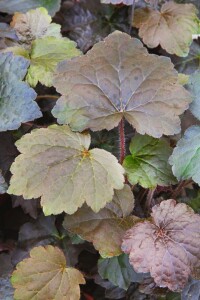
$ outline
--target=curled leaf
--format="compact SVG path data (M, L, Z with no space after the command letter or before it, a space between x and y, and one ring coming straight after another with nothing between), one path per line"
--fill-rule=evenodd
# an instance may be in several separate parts
M157 285L161 287L167 287L174 291L183 289L189 277L193 270L200 262L200 255L199 251L200 243L200 216L194 213L192 209L185 204L182 203L176 204L175 200L171 199L170 200L162 201L160 205L157 205L152 208L152 222L146 221L137 224L132 228L126 232L122 245L122 250L129 255L130 262L134 268L136 272L150 272Z
M62 124L70 124L72 129L81 131L87 128L91 128L94 131L105 129L109 130L117 126L123 117L142 134L146 133L155 137L159 137L163 134L170 135L180 131L180 124L179 115L187 108L191 98L189 94L178 82L178 75L173 66L168 58L149 54L140 41L124 33L118 32L114 32L107 37L105 41L97 43L87 54L59 64L54 82L57 91L63 95L57 102L52 112L54 116L58 118L58 122Z
M67 267L65 257L63 253L59 248L48 245L49 246L43 247L42 246L33 248L30 253L30 258L25 259L17 265L16 270L13 272L11 280L12 284L15 289L14 297L19 300L36 299L52 299L59 300L64 299L69 300L76 300L80 299L80 284L86 284L83 275L76 269Z
M0 55L0 71L1 75L0 86L0 131L12 130L20 127L21 123L33 120L38 118L42 116L42 115L38 106L34 101L36 97L35 91L28 86L25 82L21 82L26 74L29 63L25 58L21 57L15 57L10 53L4 53Z
M68 126L63 126L53 125L46 128L34 130L29 134L24 135L21 139L17 141L16 145L20 153L11 167L12 176L8 192L15 195L23 195L25 199L37 198L41 196L41 204L46 215L53 214L58 214L64 211L72 215L85 201L96 213L108 203L112 201L114 189L122 189L124 185L124 170L113 155L106 151L101 149L96 149L88 150L90 145L90 135L72 132Z
M154 48L159 45L169 53L171 54L175 54L178 56L187 56L189 52L189 47L193 41L192 34L196 34L198 31L198 20L197 15L198 11L193 4L180 4L170 1L163 4L160 11L154 10L148 7L144 8L140 8L135 11L134 20L133 25L139 29L139 35L143 40L144 43L150 48Z
M122 240L124 234L127 229L132 227L134 223L140 219L134 216L128 216L133 209L134 202L133 201L133 196L129 186L125 185L124 189L119 191L115 191L113 202L109 203L104 209L100 210L97 214L92 211L89 207L85 206L81 208L74 214L72 216L66 215L64 221L63 225L65 228L73 233L80 235L84 239L93 243L94 247L99 251L102 257L108 257L117 256L122 253L120 247ZM125 215L123 208L119 209L120 205L116 211L116 202L118 202L118 199L122 199L119 201L124 203L122 207L129 206L129 210L126 210Z

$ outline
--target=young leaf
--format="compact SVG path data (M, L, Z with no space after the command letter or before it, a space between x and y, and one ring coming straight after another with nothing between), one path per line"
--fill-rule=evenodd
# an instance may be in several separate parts
M199 70L197 71L191 75L189 80L188 87L189 90L193 96L194 97L192 102L190 106L190 109L194 116L199 120L200 120L200 72Z
M80 299L80 284L86 284L83 275L76 269L67 267L65 257L63 253L59 248L49 245L45 247L41 247L43 246L33 248L30 253L30 258L25 259L17 265L16 269L12 275L11 282L15 289L14 297L18 300L35 299L53 299L57 300L64 299L72 299L76 300Z
M177 178L179 180L183 180L191 178L197 183L200 185L200 131L200 127L198 126L192 126L185 131L184 135L178 142L169 160L169 162L172 166L172 170L174 174Z
M53 74L56 68L57 64L61 61L80 55L81 53L76 47L76 43L67 38L45 37L41 39L37 39L32 43L32 47L30 55L30 59L31 61L27 76L26 75L26 80L31 86L35 87L39 80L43 84L47 86L52 86L52 82Z
M25 0L27 1L21 0L11 0L7 1L3 0L0 0L0 11L3 12L11 14L15 13L16 11L19 12L27 12L28 10L40 7L44 7L47 9L51 16L54 16L56 12L60 9L60 6L61 0Z
M144 278L143 274L136 273L133 268L130 264L128 258L129 257L125 254L121 254L120 256L109 258L103 259L105 258L100 258L98 261L98 271L101 276L103 279L107 279L115 285L123 289L127 290L131 282L139 282Z
M156 139L146 135L137 135L131 140L130 149L131 155L126 156L123 165L127 174L129 182L134 185L138 183L145 188L153 188L159 185L164 186L177 183L172 173L171 168L168 162L169 157L172 151L168 143L164 140Z
M192 209L185 204L182 203L176 204L175 200L171 199L170 200L162 201L160 205L154 206L152 210L152 222L146 221L137 224L132 228L126 232L122 245L122 250L129 255L130 261L136 272L150 272L157 285L161 287L167 287L174 291L182 289L187 282L189 276L192 272L194 267L200 262L200 255L199 251L200 243L200 216L194 213Z
M100 149L96 149L88 150L90 143L90 134L73 133L68 126L63 126L53 125L46 128L34 130L29 134L24 135L16 144L17 148L22 154L17 157L10 170L13 174L8 192L17 195L23 195L25 199L37 198L41 196L41 203L45 215L58 214L64 211L69 214L73 214L85 201L96 213L113 199L114 189L122 189L124 185L124 170L115 157L107 151Z
M1 194L5 193L7 189L7 185L3 176L2 177L1 169L0 172L0 194Z
M124 33L118 32L114 32L107 37L105 41L97 43L87 54L59 64L54 82L57 91L63 95L57 102L52 112L54 116L58 118L59 123L70 124L73 130L82 130L90 127L94 132L103 129L109 130L117 126L123 117L142 134L146 133L155 137L159 137L163 134L169 135L179 132L180 128L180 121L178 116L187 108L190 101L190 95L178 82L178 75L173 66L168 58L149 54L140 41Z
M16 33L20 43L21 44L25 47L29 48L31 45L32 41L33 41L38 38L41 38L45 36L54 36L60 38L61 38L60 29L61 26L57 24L53 23L51 23L52 19L45 8L41 7L34 10L31 10L24 14L22 13L15 13L13 17L11 24L10 22L11 27L15 30Z
M34 90L30 88L27 84L22 81L27 71L29 64L27 60L22 57L15 57L10 53L6 53L4 54L0 54L0 70L1 74L0 95L0 131L3 131L16 129L20 126L22 122L25 122L33 120L42 116L38 106L33 100L36 98L36 94Z
M198 19L197 15L198 11L193 4L178 4L172 1L170 1L163 4L161 8L160 12L151 8L140 8L135 11L134 20L134 26L139 28L139 35L143 40L144 43L150 48L154 48L159 45L169 53L184 57L188 55L189 51L189 47L192 42L192 34L196 34L198 31Z
M101 0L101 3L106 4L115 4L113 5L124 3L122 4L128 5L132 5L133 4L133 0ZM135 1L137 2L139 0Z
M119 191L115 191L113 202L117 202L117 199L121 199L120 201L124 200L124 205L129 202L128 206L130 206L129 211L127 209L124 216L123 208L116 210L115 205L113 210L112 202L105 207L104 209L100 210L98 214L94 213L91 209L86 206L84 206L78 210L75 214L71 216L67 215L65 217L63 225L65 228L73 233L80 235L84 239L93 243L94 247L100 252L101 256L105 258L120 255L122 252L120 248L122 238L124 234L127 229L132 227L134 223L140 220L134 216L127 217L132 212L133 208L133 198L132 193L129 186L125 185L124 189ZM127 197L127 191L125 190L129 190L129 197ZM123 191L126 191L125 197L123 197Z

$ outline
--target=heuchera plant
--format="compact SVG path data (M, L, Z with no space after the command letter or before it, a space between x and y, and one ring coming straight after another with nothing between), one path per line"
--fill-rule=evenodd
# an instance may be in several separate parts
M16 220L14 208L20 206L21 220L13 225L18 227L14 237L2 232L0 239L0 299L32 300L127 299L199 299L200 239L200 198L199 194L200 176L200 80L200 40L192 41L200 32L200 22L195 1L165 1L103 0L97 3L99 10L98 18L107 29L90 50L82 52L85 46L70 39L62 28L67 1L60 1L28 0L26 4L19 0L6 1L0 0L0 10L4 13L13 14L11 22L0 23L0 197L3 206L1 215L4 220L4 202L12 202L12 216ZM67 9L75 10L74 25L77 21L77 10L87 24L86 28L78 23L78 31L86 35L95 28L90 27L93 6L83 1L73 0ZM123 31L116 24L116 15L120 14L129 11L129 18L124 19ZM86 6L87 10L86 21L84 10Z

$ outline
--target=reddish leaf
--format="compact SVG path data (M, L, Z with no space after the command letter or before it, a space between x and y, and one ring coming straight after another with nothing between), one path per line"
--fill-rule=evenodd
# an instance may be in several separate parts
M199 250L200 246L200 216L194 213L194 211L185 204L182 203L176 204L175 200L171 199L162 202L158 205L154 206L152 210L152 222L146 221L137 224L127 231L123 241L122 248L124 252L129 254L130 262L137 272L150 272L157 285L161 287L167 287L173 291L182 289L186 283L193 269L200 261L200 254Z

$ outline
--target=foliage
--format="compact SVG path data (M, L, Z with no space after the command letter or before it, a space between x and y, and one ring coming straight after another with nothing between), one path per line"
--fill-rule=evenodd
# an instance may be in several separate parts
M130 299L145 300L199 299L200 242L200 162L200 41L199 3L195 0L135 0L12 0L8 1L0 0L0 195L0 298L5 300L56 299L77 300Z

